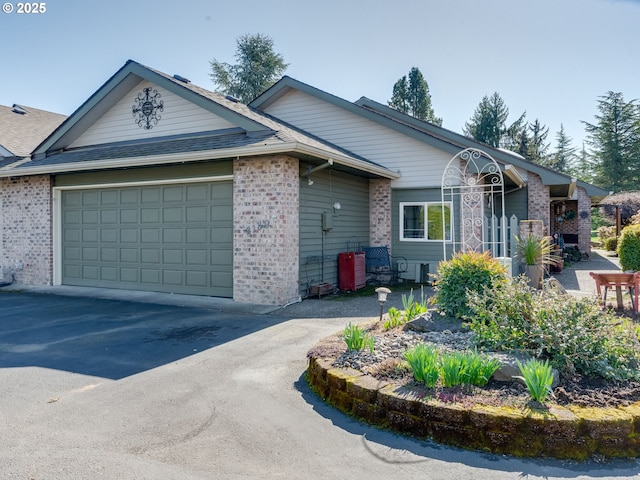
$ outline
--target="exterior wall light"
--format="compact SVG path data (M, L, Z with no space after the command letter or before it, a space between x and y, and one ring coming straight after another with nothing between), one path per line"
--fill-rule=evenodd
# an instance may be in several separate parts
M334 212L339 210L341 209L341 205L340 202L337 201L333 203L333 208Z

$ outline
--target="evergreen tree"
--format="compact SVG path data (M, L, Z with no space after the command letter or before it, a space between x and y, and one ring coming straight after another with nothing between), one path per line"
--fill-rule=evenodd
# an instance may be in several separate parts
M521 153L522 149L522 145L525 145L524 152L526 152L528 147L528 137L526 117L526 111L521 116L508 127L507 127L505 132L501 139L500 144L502 148L516 152L520 154L524 157L525 155Z
M496 91L491 97L485 95L479 104L469 122L466 122L463 131L465 135L472 138L477 141L485 143L493 147L499 147L501 144L501 140L506 131L505 125L508 117L509 111L503 100Z
M596 123L583 122L587 133L587 143L591 148L591 152L594 157L593 171L595 180L601 187L617 192L628 190L637 190L640 180L640 109L635 101L625 102L622 93L615 93L610 91L598 101L598 113L595 117Z
M556 135L556 147L551 159L549 166L555 170L565 173L569 173L572 171L576 158L576 148L572 146L572 140L566 133L562 123L559 131Z
M442 118L436 117L433 109L428 85L422 74L418 68L414 67L410 71L408 77L404 76L395 83L393 89L392 98L387 104L392 108L421 120L428 121L441 127L442 122Z
M261 34L252 35L244 34L237 41L237 49L235 57L238 63L233 65L214 60L210 62L212 72L210 76L220 92L234 96L243 102L248 103L262 93L276 82L286 70L288 66L281 55L276 53L273 48L273 41L269 36Z
M390 107L401 112L405 114L409 114L408 91L409 89L406 75L401 78L394 84L393 89L392 97L388 104Z
M549 166L548 152L549 144L545 142L548 135L548 127L542 125L537 118L533 123L529 125L529 130L531 133L530 141L528 147L528 153L524 156L529 161L540 165Z

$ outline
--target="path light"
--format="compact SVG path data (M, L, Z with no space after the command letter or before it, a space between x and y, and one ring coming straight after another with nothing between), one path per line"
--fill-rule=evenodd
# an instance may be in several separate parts
M382 321L383 309L385 303L387 299L387 295L392 292L391 291L391 290L385 287L380 287L375 290L378 296L378 300L380 304L380 322Z

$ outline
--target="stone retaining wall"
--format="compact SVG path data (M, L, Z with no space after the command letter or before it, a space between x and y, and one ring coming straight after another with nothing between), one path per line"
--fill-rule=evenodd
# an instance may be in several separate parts
M377 380L356 370L331 367L333 359L311 357L308 368L308 380L313 389L325 400L342 411L371 424L421 438L429 438L440 443L471 449L483 450L498 454L508 454L521 457L549 457L584 460L596 456L631 458L640 456L640 404L608 409L551 406L546 410L522 410L518 408L478 406L469 409L457 404L442 404L421 399L419 391Z

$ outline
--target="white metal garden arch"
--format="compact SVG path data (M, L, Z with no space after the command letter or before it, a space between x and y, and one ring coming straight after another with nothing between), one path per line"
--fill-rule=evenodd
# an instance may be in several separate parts
M490 155L481 150L470 148L460 152L450 159L443 173L441 185L442 209L442 226L450 225L449 231L445 231L445 241L443 241L443 258L447 260L447 249L452 255L456 252L469 250L478 252L490 250L495 258L506 254L507 234L504 194L504 179L500 166ZM449 219L445 218L449 210ZM454 219L459 219L457 225Z

